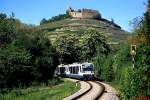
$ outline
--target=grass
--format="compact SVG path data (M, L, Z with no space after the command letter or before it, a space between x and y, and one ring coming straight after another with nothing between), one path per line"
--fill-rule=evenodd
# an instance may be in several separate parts
M0 100L61 100L65 97L70 95L74 93L80 89L80 85L78 83L77 87L76 84L72 82L64 80L61 84L54 86L44 86L37 88L33 89L29 88L22 90L21 89L16 91L17 90L12 90L12 91L6 94L0 94ZM28 92L29 90L33 90L29 92ZM54 83L53 81L52 83Z

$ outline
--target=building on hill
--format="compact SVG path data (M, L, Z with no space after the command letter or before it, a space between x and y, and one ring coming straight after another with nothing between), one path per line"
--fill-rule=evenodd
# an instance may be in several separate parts
M70 16L74 18L85 19L101 19L101 13L100 15L99 11L90 9L84 9L80 10L80 9L77 11L76 11L70 7L69 8L68 10L67 10Z

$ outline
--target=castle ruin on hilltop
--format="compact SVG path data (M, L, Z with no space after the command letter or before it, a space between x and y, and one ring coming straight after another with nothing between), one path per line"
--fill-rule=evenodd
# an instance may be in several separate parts
M74 18L85 19L101 19L101 13L100 15L99 11L90 9L81 9L83 10L79 9L80 10L76 11L70 7L69 8L68 10L67 10L70 16Z

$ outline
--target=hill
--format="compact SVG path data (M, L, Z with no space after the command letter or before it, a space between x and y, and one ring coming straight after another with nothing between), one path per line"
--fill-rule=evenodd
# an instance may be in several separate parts
M109 40L109 42L113 43L116 42L124 42L130 34L127 32L121 29L121 27L115 23L113 22L115 21L110 21L106 19L103 18L99 19L85 19L77 18L79 19L75 18L67 18L59 20L51 22L50 22L43 24L41 24L38 28L43 31L47 34L50 40L52 40L53 43L57 37L64 34L78 34L78 35L82 34L85 30L93 28L92 29L98 30L97 31L105 34L105 36L107 36Z

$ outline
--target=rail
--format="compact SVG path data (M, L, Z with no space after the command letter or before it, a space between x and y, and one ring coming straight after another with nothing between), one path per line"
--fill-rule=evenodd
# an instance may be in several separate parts
M83 84L88 84L90 86L86 91L82 92L80 90L74 94L64 99L65 100L78 100L82 99L83 100L84 97L84 99L90 97L88 98L93 98L91 99L94 100L98 100L102 95L105 91L105 86L99 82L97 81L79 81L82 82L86 82ZM98 92L94 93L96 89L96 91ZM92 94L94 94L93 97L92 96Z

